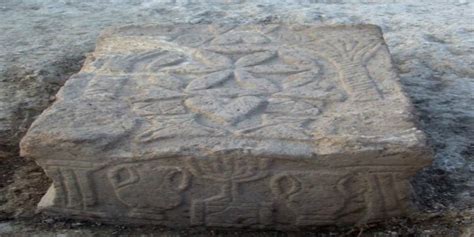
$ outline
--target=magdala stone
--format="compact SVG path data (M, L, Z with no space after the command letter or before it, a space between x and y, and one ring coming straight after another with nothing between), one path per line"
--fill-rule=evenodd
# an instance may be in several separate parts
M402 90L380 29L371 25L341 26L281 25L182 25L127 26L106 30L99 38L95 52L89 55L81 71L68 80L57 96L56 102L36 120L21 143L22 156L34 158L54 183L38 206L44 213L116 223L155 224L178 227L200 226L266 228L285 229L319 225L361 224L409 214L412 209L410 205L410 179L416 171L431 163L431 153L423 134L416 126L410 102Z

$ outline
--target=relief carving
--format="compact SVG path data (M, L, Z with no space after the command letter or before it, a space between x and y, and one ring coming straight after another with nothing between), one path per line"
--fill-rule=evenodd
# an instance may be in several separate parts
M132 107L137 114L147 119L150 123L155 125L154 131L147 131L143 134L157 133L152 137L163 137L155 126L166 125L162 121L172 120L179 115L195 115L193 124L193 128L201 131L210 130L221 130L217 134L224 134L231 133L236 136L253 137L263 137L267 130L280 131L282 126L296 128L291 132L303 140L311 139L309 135L305 134L303 125L316 119L322 112L326 102L341 102L345 100L343 93L326 78L324 66L318 63L318 59L297 50L280 48L279 49L265 48L243 52L211 51L215 49L198 48L185 63L165 68L158 72L160 83L156 83L148 79L138 81L137 94L131 98ZM175 127L170 127L176 136L185 136L184 131ZM283 132L267 137L281 139L285 137ZM146 138L146 142L150 142L155 139ZM297 120L293 115L299 115Z
M335 173L312 171L297 171L293 172L284 172L275 176L271 180L270 185L276 199L288 208L294 215L291 225L304 226L319 224L327 224L334 223L340 218L347 214L356 210L360 210L364 205L363 200L360 200L359 206L352 205L350 210L345 208L349 201L357 197L360 193L353 193L349 187L353 181L351 176Z
M90 80L84 92L83 96L85 99L97 101L108 102L112 101L117 98L118 95L128 79L125 77L107 77L101 76L103 77L95 77ZM114 83L109 83L111 79Z
M93 188L92 181L90 176L92 171L88 169L54 166L50 166L45 169L48 175L53 179L56 196L55 197L54 204L67 209L86 210L97 203L97 198Z
M218 157L210 159L201 159L191 158L187 160L187 166L192 173L197 177L206 180L211 180L221 185L219 194L203 199L193 200L191 205L191 224L196 225L219 226L223 227L262 226L271 224L272 207L272 203L268 202L258 202L242 201L241 194L239 186L245 183L252 182L265 178L269 175L268 169L270 164L269 159L259 158L260 159L241 157Z
M404 214L409 192L409 178L415 170L428 164L423 135L413 125L407 109L409 104L398 83L379 30L372 26L356 26L322 27L298 25L252 25L224 26L196 24L164 27L143 27L127 26L116 34L107 33L101 37L96 49L74 80L69 80L59 94L55 103L38 118L22 141L22 154L37 159L55 183L42 202L43 210L90 219L144 224L157 223L172 226L199 226L277 228L340 224L358 224ZM388 121L388 126L373 126Z
M367 179L369 187L368 198L370 200L368 208L367 219L384 219L403 214L407 210L408 196L410 192L410 184L408 179L402 173L392 172L382 172L378 173L371 173L367 174Z
M94 72L99 72L107 74L114 73L152 73L156 72L161 69L177 65L185 61L185 56L175 51L161 50L153 50L145 53L133 54L125 56L112 56L99 58L92 63L92 67L95 68Z
M197 60L209 67L215 67L215 72L203 76L199 76L191 81L186 88L187 94L192 95L185 102L186 106L194 113L200 114L213 121L225 125L232 126L255 113L261 114L267 102L266 97L281 90L280 87L276 81L265 78L259 75L272 74L293 74L309 70L311 68L293 64L280 63L278 59L281 52L270 50L258 51L235 56L217 53L205 50L199 50Z
M379 40L368 40L346 39L341 38L337 40L327 40L322 42L322 47L316 49L321 51L338 67L340 74L340 79L344 87L355 101L368 101L382 99L383 95L380 90L375 79L371 77L367 69L367 63L381 47L382 45Z
M120 201L132 209L129 212L129 216L143 219L162 220L166 219L165 211L178 207L183 201L183 193L187 188L191 178L189 173L182 168L170 166L160 166L143 163L144 164L125 164L116 166L108 171L108 178L114 188L115 194Z
M152 50L130 55L116 55L104 59L98 58L94 63L97 72L106 73L125 73L132 74L133 78L130 84L134 88L128 100L135 114L146 119L153 127L139 134L139 140L147 143L154 142L165 137L186 137L189 133L179 127L179 123L168 122L186 115L195 121L190 122L195 133L205 136L209 130L216 136L232 136L244 138L288 139L285 134L291 134L291 139L304 140L312 140L311 132L307 133L308 125L320 118L327 104L334 104L346 101L346 92L334 82L337 70L334 65L351 65L357 60L368 60L374 53L366 53L368 46L362 43L351 46L348 42L341 46L331 42L323 45L320 50L327 51L330 59L303 49L301 44L314 40L310 37L303 37L306 27L291 26L287 27L274 26L240 27L214 26L209 28L209 34L195 34L191 32L164 39ZM350 77L362 77L365 73L354 73L352 66L346 75L350 79L343 79L345 83L355 81ZM360 87L359 82L365 85L368 80L357 78L357 83L343 86L348 91ZM331 47L344 47L333 52ZM367 72L363 66L360 71ZM371 93L359 93L366 96Z

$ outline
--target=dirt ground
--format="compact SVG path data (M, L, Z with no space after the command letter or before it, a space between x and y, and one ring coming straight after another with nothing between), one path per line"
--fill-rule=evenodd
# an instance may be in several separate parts
M93 0L89 1L59 0L0 0L0 118L0 236L100 236L123 235L166 236L421 236L474 236L473 216L474 212L474 56L474 3L467 1L389 1L343 1L308 1L230 0L224 1L172 0ZM332 227L294 232L216 230L200 229L174 230L151 226L137 227L115 226L96 223L51 218L35 213L36 204L49 186L50 181L35 163L18 156L18 142L36 116L53 101L55 93L69 76L79 70L86 54L93 50L95 40L99 32L106 27L128 24L169 23L185 22L199 24L215 22L226 23L263 23L284 22L312 24L345 24L368 23L381 26L405 90L412 100L418 112L421 128L426 132L435 152L434 164L421 172L412 181L414 189L413 202L420 212L410 218L390 220L372 225L341 228Z

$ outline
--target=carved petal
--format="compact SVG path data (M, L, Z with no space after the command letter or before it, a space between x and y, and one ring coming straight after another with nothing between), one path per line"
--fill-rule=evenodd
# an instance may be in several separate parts
M195 53L195 55L196 59L201 62L209 66L214 67L231 67L233 62L232 61L229 57L227 57L222 54L215 53L207 50L200 50Z
M177 65L185 60L184 56L178 54L170 53L171 54L166 54L161 57L159 57L155 59L148 65L145 67L150 71L156 71L163 67L172 66Z
M283 83L283 88L290 88L302 86L314 81L318 79L317 78L318 73L316 73L313 71L305 71L307 72L303 72L296 74L292 75L286 78Z
M170 68L166 68L160 71L165 72L166 72L174 74L182 74L186 75L193 74L207 74L221 70L221 68L218 68L208 67L201 64L186 64L188 65L183 65L178 67Z
M154 74L152 75L136 81L141 84L139 84L139 87L145 89L149 89L151 85L152 86L157 86L171 90L178 90L184 87L184 84L183 79L179 78L180 77L173 76L166 74Z
M248 33L248 34L242 37L244 42L250 44L262 44L270 42L270 40L265 36L261 34L257 33Z
M242 42L241 36L237 34L232 32L228 32L228 33L221 35L212 40L211 44L218 45L225 45L236 44Z
M227 80L231 76L232 72L231 70L227 70L223 71L220 71L212 73L200 78L195 79L190 82L186 88L186 90L198 90L207 89L213 86L221 83Z
M227 98L220 98L209 96L204 96L200 97L196 97L190 98L185 101L186 106L196 113L199 113L212 120L219 123L224 124L231 124L241 121L239 120L255 110L259 108L264 102L261 98L253 96L244 96L233 99Z
M298 51L286 49L281 49L283 50L279 50L279 57L286 63L292 65L297 65L301 67L305 67L310 68L313 70L318 70L319 66L317 66L313 59L312 59L303 53Z
M134 56L130 56L125 58L120 64L114 66L120 66L125 69L126 73L127 72L141 71L139 72L147 71L157 71L163 67L177 65L185 60L184 56L176 53L163 51L155 51Z
M196 47L202 44L211 39L211 36L207 36L198 34L194 34L190 33L192 34L185 34L178 36L175 40L178 44L183 45L194 47Z
M256 90L264 92L271 92L269 93L275 92L279 90L278 86L276 85L271 81L267 79L263 78L256 78L252 76L252 74L243 70L235 70L234 72L236 80L239 84L241 86L244 88L252 90Z
M224 109L219 111L216 115L224 120L229 123L235 123L239 121L244 117L260 107L264 102L261 98L253 96L245 96L234 99L226 105Z
M110 69L112 71L119 71L132 72L138 69L142 69L143 68L142 63L145 62L144 64L146 65L152 60L157 57L163 56L164 52L162 51L154 51L152 52L142 53L142 54L126 56L126 57L120 60L111 60L110 64L106 62L102 67L106 67Z
M191 137L202 136L208 136L212 134L212 132L208 130L196 127L186 128L185 129L183 125L174 124L169 127L153 131L149 131L142 134L140 134L139 139L143 142L152 142L161 139L167 138L171 138L183 136Z
M257 65L266 61L276 56L276 53L272 51L267 51L263 52L259 52L244 56L237 60L235 64L237 66L244 67L248 66L252 66Z
M217 34L222 34L231 30L235 28L236 27L235 25L221 24L213 24L209 26L209 30L214 33Z
M166 138L185 137L213 136L221 136L225 133L219 130L208 127L203 126L195 122L193 117L187 118L167 118L169 119L162 118L163 124L160 128L148 130L137 137L143 142L152 142L157 140Z
M307 68L303 68L296 66L284 64L273 64L271 65L259 65L251 67L247 67L246 70L249 71L260 74L283 74L296 73L305 71L309 70Z

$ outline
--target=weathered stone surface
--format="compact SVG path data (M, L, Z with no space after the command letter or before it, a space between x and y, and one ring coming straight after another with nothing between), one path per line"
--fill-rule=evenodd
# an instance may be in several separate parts
M116 222L162 224L172 226L201 225L227 227L285 228L313 225L362 223L405 214L409 211L410 178L417 170L430 163L430 153L424 142L424 136L414 125L410 104L401 89L380 31L376 26L359 26L321 27L298 25L162 25L138 27L132 26L109 30L101 36L94 54L89 56L81 72L70 79L57 95L57 101L36 120L21 143L22 155L35 158L53 180L53 185L40 205L44 212Z

